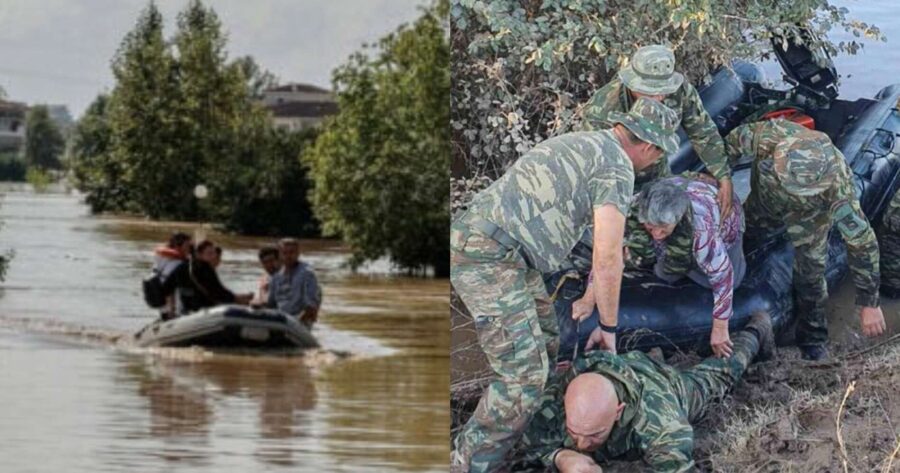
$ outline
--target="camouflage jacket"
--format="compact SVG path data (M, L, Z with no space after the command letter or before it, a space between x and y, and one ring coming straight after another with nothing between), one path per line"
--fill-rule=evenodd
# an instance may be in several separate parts
M725 157L723 141L714 122L705 109L695 88L685 81L678 91L665 97L663 103L678 114L681 124L698 155L712 175L718 180L731 176L731 170ZM583 113L583 128L587 130L608 129L613 125L608 121L609 113L614 111L625 112L629 110L633 101L619 79L614 79L596 92L585 105ZM638 177L645 173L651 172L657 175L665 175L670 173L660 173L656 168L669 166L667 159L660 159L655 165L641 172Z
M827 236L828 229L836 225L848 248L848 258L857 291L856 305L874 307L879 305L879 252L875 234L861 208L856 194L853 176L844 156L831 142L827 135L786 120L780 119L746 124L737 128L726 137L726 151L733 164L743 155L753 158L753 169L751 177L751 192L761 196L768 214L785 223L789 238L797 249ZM814 196L799 196L789 193L783 189L775 172L772 156L776 146L784 140L800 140L820 140L828 155L820 158L834 160L831 164L835 173L828 189Z
M900 191L895 193L884 212L882 222L882 226L884 230L895 233L900 234Z
M676 473L690 471L693 467L693 429L689 422L689 401L676 394L680 376L677 370L657 362L638 350L618 356L598 350L585 353L584 357L577 359L570 370L564 375L552 379L542 395L540 406L526 429L521 441L526 461L541 461L550 471L558 471L553 461L559 449L575 449L572 439L567 434L565 425L564 394L568 384L578 373L591 372L602 374L613 382L619 401L627 404L622 415L614 425L606 442L592 456L599 464L612 459L635 460L642 459L653 472Z
M585 230L593 226L593 209L608 204L614 205L624 216L628 216L633 190L634 172L632 163L611 131L604 130L597 132L578 132L565 134L542 142L520 157L504 175L474 197L470 206L470 211L496 224L522 245L537 270L547 272L560 268Z

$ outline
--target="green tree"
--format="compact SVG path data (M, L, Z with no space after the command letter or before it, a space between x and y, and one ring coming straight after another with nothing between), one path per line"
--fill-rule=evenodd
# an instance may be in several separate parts
M189 218L196 216L196 204L191 192L196 182L198 165L180 151L184 140L183 124L179 118L181 104L175 60L163 37L163 18L152 1L141 14L134 29L127 34L113 60L112 67L116 83L108 105L109 124L111 135L109 165L122 167L121 184L127 190L134 209L154 218Z
M117 83L109 98L99 96L78 123L73 137L72 170L94 211L134 211L154 218L203 219L224 223L229 229L246 233L315 235L318 227L305 196L310 188L303 165L296 159L300 151L312 138L308 135L274 131L269 115L253 98L275 80L249 56L229 62L226 53L226 38L215 12L198 0L192 0L178 16L176 34L168 43L163 36L163 19L152 1L142 13L134 29L126 35L112 63ZM199 203L192 193L197 184L205 184L210 191L208 197Z
M524 2L519 0L451 0L452 42L454 76L452 98L453 167L455 176L477 178L474 183L458 183L461 195L482 187L481 177L497 178L519 155L544 139L573 130L579 119L581 106L596 90L611 80L638 47L650 44L669 44L675 51L678 69L693 83L702 82L712 70L737 58L754 60L769 57L773 35L799 43L806 42L799 29L808 26L814 34L811 41L834 54L841 52L854 53L862 46L856 41L833 43L824 35L835 26L852 31L856 37L884 38L876 27L847 18L848 10L820 0L745 0L652 2L625 0L548 0Z
M47 107L43 105L32 106L26 118L26 136L25 159L27 166L40 169L61 169L60 157L65 149L65 141L59 129L49 116Z
M373 59L362 53L354 54L346 64L335 70L333 77L340 113L329 121L313 147L304 156L314 177L313 206L326 235L340 235L352 247L354 264L388 255L395 264L410 271L420 271L430 266L442 278L449 273L449 198L446 183L449 176L449 131L450 55L446 20L448 3L440 0L411 25L405 25L379 41L377 54Z
M199 166L195 183L203 183L210 189L210 197L202 203L205 217L211 217L222 198L228 198L224 183L229 182L239 164L235 149L236 139L246 121L252 121L252 106L247 93L245 77L239 64L228 64L225 48L226 40L216 13L198 0L192 0L178 16L178 28L174 41L178 54L179 78L178 84L182 101L179 112L180 124L187 139L182 144L181 151L185 160Z
M247 92L253 100L261 100L263 97L263 92L278 85L278 78L271 72L260 67L252 56L248 55L237 58L233 62L234 66L240 69L246 81L247 87Z
M70 165L77 187L86 194L86 201L91 207L93 212L118 211L128 208L129 192L124 179L125 171L124 163L120 160L116 160L111 150L111 129L108 116L109 96L105 94L99 94L73 128Z

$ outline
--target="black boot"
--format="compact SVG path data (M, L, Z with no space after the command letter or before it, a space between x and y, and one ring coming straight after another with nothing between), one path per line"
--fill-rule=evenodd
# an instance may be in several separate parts
M757 356L757 361L766 361L772 359L775 355L776 350L775 341L771 318L767 312L760 311L753 314L750 320L743 329L755 333L759 342L759 350Z
M817 361L821 361L827 359L828 355L828 349L823 345L807 345L803 346L800 346L801 353L803 360Z

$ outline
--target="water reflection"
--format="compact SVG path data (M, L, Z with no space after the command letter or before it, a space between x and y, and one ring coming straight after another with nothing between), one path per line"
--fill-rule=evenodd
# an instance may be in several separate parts
M171 439L178 447L175 452L160 452L166 459L173 459L172 453L184 454L184 440L208 437L216 421L231 425L240 424L244 428L254 428L255 434L246 431L243 436L260 438L255 455L261 462L284 466L297 465L290 442L266 442L265 439L276 440L290 439L301 442L310 435L311 419L309 412L317 406L318 396L312 373L301 358L272 358L219 355L200 362L184 362L162 361L152 358L123 358L121 379L136 386L137 393L146 400L150 415L149 425L134 433L134 437ZM252 405L256 406L255 423L251 422L248 411ZM240 399L237 410L231 404L231 399ZM191 460L200 460L195 453Z

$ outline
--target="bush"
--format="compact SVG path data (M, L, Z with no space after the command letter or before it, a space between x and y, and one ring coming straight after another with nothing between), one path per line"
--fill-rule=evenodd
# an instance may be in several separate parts
M33 188L35 192L44 192L53 180L49 172L36 167L32 167L27 170L26 175L26 180Z
M830 53L854 53L862 46L856 41L834 44L823 37L834 25L868 38L884 39L877 27L847 19L848 10L817 0L780 1L776 0L689 0L670 2L607 0L584 1L580 0L451 0L453 70L452 115L453 170L456 177L487 176L494 180L522 153L542 140L571 130L579 122L580 106L600 87L610 80L638 46L658 43L671 45L677 54L677 68L695 83L704 80L712 70L734 58L755 59L767 56L774 33L799 43L799 24L808 24L815 34L814 42L824 45Z

